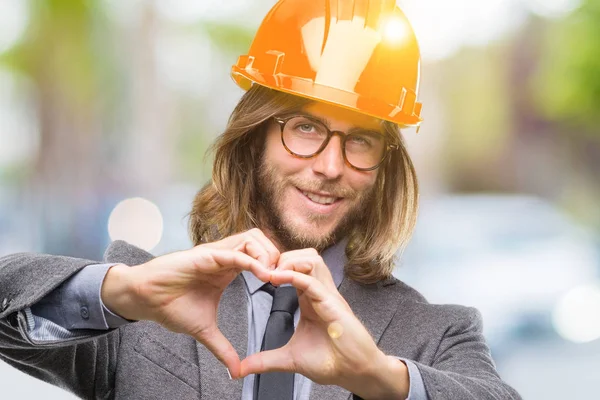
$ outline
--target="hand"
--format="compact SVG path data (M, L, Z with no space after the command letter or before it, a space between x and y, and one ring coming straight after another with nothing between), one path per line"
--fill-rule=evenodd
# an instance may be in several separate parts
M356 317L347 303L338 291L327 267L314 248L281 253L276 271L272 273L271 282L275 285L292 284L298 291L301 316L295 332L288 344L279 349L257 353L243 360L241 364L241 376L272 371L282 371L299 373L320 384L341 386L364 398L405 398L408 393L408 373L405 365L395 358L386 356L378 347L367 330Z
M238 377L240 370L240 360L235 350L219 329L217 325L217 309L223 291L242 270L250 271L264 282L268 282L272 271L279 257L279 252L270 240L257 228L216 242L200 245L188 250L177 252L156 258L144 264L133 267L118 265L110 269L103 284L101 294L104 304L112 311L127 319L155 321L171 331L188 334L206 346L229 370L233 377Z

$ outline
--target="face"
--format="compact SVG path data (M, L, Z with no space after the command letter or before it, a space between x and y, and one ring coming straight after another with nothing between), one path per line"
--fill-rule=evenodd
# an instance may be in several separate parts
M356 223L371 198L379 169L371 171L357 171L344 162L340 135L334 135L324 150L315 157L307 159L298 158L287 151L282 144L280 126L274 123L267 130L265 148L259 174L259 187L261 199L263 228L286 250L310 247L321 249L331 244L347 234L349 228ZM378 119L334 106L321 103L312 103L304 108L302 113L325 121L330 130L345 132L357 128L381 131L381 125Z

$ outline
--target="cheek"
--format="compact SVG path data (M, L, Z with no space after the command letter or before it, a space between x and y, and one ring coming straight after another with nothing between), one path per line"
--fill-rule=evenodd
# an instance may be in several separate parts
M307 165L306 161L293 156L287 152L282 143L279 131L276 132L272 131L267 135L266 141L265 154L265 162L276 170L280 175L288 175L299 171Z
M265 139L266 140L265 147L265 156L267 159L272 158L278 149L277 147L280 146L280 140L279 135L276 135L275 129L270 129L267 133Z
M369 191L374 187L377 179L377 171L361 172L355 171L353 170L348 180L348 184L356 191L360 193Z

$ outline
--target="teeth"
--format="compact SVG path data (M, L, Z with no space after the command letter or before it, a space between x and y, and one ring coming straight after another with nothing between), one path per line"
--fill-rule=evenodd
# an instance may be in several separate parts
M328 197L320 196L310 193L306 192L303 191L302 193L314 202L325 205L333 204L331 203L335 202L336 198L332 197Z

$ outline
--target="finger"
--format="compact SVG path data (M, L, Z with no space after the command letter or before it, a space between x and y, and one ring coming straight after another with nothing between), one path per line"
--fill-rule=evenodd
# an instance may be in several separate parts
M324 284L331 290L337 289L330 270L324 262L321 256L316 253L316 251L304 251L301 253L296 253L296 256L289 256L285 257L288 253L283 254L277 266L277 270L283 271L288 270L294 271L310 275L316 278Z
M236 247L235 250L243 252L256 259L267 268L273 270L277 264L279 253L269 253L265 247L258 240L251 236L247 236L246 240Z
M279 258L279 263L290 260L298 258L303 258L315 256L319 255L316 249L312 248L308 248L304 249L294 250L282 253Z
M280 252L278 248L274 244L259 228L255 228L248 231L247 233L256 239L263 247L268 254L270 263L272 263L267 266L276 265L280 256Z
M338 321L344 314L351 313L350 307L339 293L336 288L331 289L326 287L323 283L314 277L293 271L273 271L271 278L271 282L275 285L290 284L298 290L302 296L308 299L313 310L323 322L328 323Z
M247 237L244 241L234 248L234 250L242 252L259 261L263 265L267 268L272 268L273 263L271 262L271 258L269 254L260 243L251 237Z
M297 272L288 270L286 271L276 271L278 270L272 272L271 277L271 283L274 285L290 284L307 295L312 301L324 301L330 293L320 281L314 277Z
M240 377L245 377L251 374L259 374L267 372L295 372L292 358L288 350L288 346L285 346L278 349L260 352L252 355L241 361L240 368Z
M248 236L248 232L242 232L229 236L217 241L201 245L201 247L207 247L216 249L231 250L243 244L247 240Z
M233 250L242 252L257 260L268 268L273 264L271 261L271 257L265 247L248 231L239 234L233 235L222 240L207 245L207 247L214 249L227 250Z
M218 328L215 327L213 330L193 335L195 339L203 344L207 349L213 353L218 360L225 365L233 379L237 379L240 375L240 360L237 353L231 344Z
M257 259L268 267L275 265L279 257L279 251L271 241L266 237L262 231L257 228L255 228L248 231L227 237L219 241L205 245L211 248L227 250L237 250L242 251Z
M254 258L242 252L231 250L210 249L210 251L213 259L218 265L225 269L225 268L234 269L238 271L244 270L246 271L250 271L258 278L264 282L269 282L271 275L271 271L263 264Z
M313 274L315 258L288 258L278 262L276 270L280 271L284 271L289 270L298 272L309 275Z

